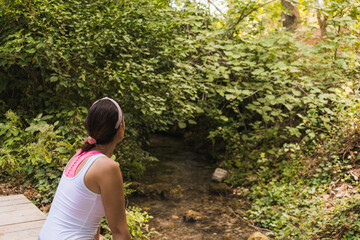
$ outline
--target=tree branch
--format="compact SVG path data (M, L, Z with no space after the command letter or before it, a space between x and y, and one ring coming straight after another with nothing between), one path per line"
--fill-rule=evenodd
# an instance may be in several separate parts
M232 31L241 21L255 11L277 0L272 0L270 1L265 3L256 8L252 9L252 10L245 14L244 15L247 6L249 5L249 2L242 12L236 23L231 27L230 27L226 33L223 37L227 36L225 35L229 35L231 36L233 32Z
M221 14L225 16L225 14L214 4L211 0L207 0L209 4L210 4L215 7L217 11L221 13Z

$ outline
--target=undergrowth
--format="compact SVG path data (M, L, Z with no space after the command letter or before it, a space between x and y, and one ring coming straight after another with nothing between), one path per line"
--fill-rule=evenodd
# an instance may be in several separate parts
M44 116L40 114L34 119L30 120L22 119L14 112L10 110L5 113L6 118L0 125L0 136L2 140L0 146L0 158L1 178L5 178L8 183L15 182L19 185L27 186L30 185L40 194L36 194L32 200L39 206L45 206L51 204L53 198L64 168L68 160L80 146L81 140L81 132L84 136L84 129L80 128L79 125L63 126L59 128L59 122L51 123L52 116ZM136 145L136 141L127 140L119 147L122 154L118 154L118 158L128 173L123 170L125 179L129 180L141 174L146 165L146 161L151 161L155 160L145 152L140 151L140 147ZM127 207L127 220L131 235L135 239L148 239L153 231L149 229L148 222L151 217L146 212L139 208L131 207ZM105 218L101 223L102 232L110 239L112 235ZM71 144L66 138L62 132L70 133L78 132L73 136L75 140ZM130 194L131 190L126 187L130 184L125 182L125 194ZM122 156L127 156L129 159L136 154L135 160L121 159ZM143 161L140 170L137 161ZM72 131L75 127L80 129ZM63 132L64 127L68 130Z
M358 142L360 138L360 127L358 119L358 107L355 103L352 107L347 108L337 113L337 120L333 119L316 132L316 136L305 136L300 143L285 144L277 150L277 158L270 161L274 154L259 154L258 165L254 168L245 160L239 165L238 172L234 173L230 181L234 185L235 181L244 188L250 188L250 193L247 197L251 203L251 208L248 212L248 217L257 222L260 227L270 229L275 239L360 239L360 214L359 210L360 202L359 182L360 174L360 148ZM266 172L260 167L265 165ZM323 120L329 116L322 116Z

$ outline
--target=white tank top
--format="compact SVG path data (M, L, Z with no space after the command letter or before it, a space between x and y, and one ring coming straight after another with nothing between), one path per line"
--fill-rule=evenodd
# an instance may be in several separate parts
M91 156L75 177L69 178L63 173L52 203L50 211L41 231L39 237L40 240L77 240L75 239L88 240L93 239L102 218L105 214L103 205L101 195L93 192L87 188L84 182L84 176L89 168L97 158L106 155L98 154L97 155Z

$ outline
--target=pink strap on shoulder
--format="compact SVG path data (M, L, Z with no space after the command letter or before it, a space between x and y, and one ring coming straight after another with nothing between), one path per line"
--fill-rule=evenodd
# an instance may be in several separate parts
M65 176L71 178L73 178L75 175L77 169L84 159L85 159L94 155L101 154L103 154L102 153L98 151L94 151L82 152L81 148L75 155L72 159L70 163L69 163L64 172Z

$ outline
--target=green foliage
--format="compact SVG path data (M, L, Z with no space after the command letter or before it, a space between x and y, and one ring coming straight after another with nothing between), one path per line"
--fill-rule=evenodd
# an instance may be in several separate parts
M357 48L354 39L354 34L359 34L356 28L358 21L357 17L349 16L345 9L353 9L354 5L349 0L336 8L334 0L329 5L328 14L335 14L329 21L334 27L328 27L328 36L314 46L301 41L302 33L289 33L282 31L275 26L270 26L264 31L261 14L270 14L265 10L261 10L261 3L253 1L231 1L230 14L227 19L216 22L208 28L207 39L199 37L205 30L191 29L198 39L197 52L190 57L204 78L204 88L199 106L205 111L198 116L206 119L211 130L209 136L214 145L225 143L226 149L221 165L233 172L228 183L251 188L249 199L253 205L248 215L263 227L272 229L278 239L293 238L300 239L315 238L331 239L352 238L358 234L358 223L352 224L343 219L357 217L354 201L358 201L358 196L353 194L341 201L334 200L334 207L329 207L322 212L325 194L329 187L339 187L335 181L348 183L353 189L359 189L349 176L348 171L355 168L358 163L343 157L349 155L349 148L344 148L347 144L353 128L358 128L352 117L358 111L353 106L358 104L356 80L359 76L359 59L355 52ZM203 14L203 22L218 21ZM329 218L334 220L335 227L331 227ZM335 209L342 209L338 213Z
M42 0L33 2L19 1L15 4L8 4L2 0L0 25L5 26L0 40L1 76L2 96L11 98L6 103L9 108L15 109L15 106L20 106L32 115L35 111L66 110L75 106L87 106L93 100L108 94L120 102L125 111L138 117L133 120L145 130L163 130L170 124L186 115L191 114L194 108L188 101L196 99L196 88L189 88L196 81L191 76L194 68L185 61L188 45L184 45L178 19L173 17L173 10L157 2L141 1L124 1L120 2L110 1L55 1Z
M359 233L358 210L358 185L348 173L358 167L356 140L358 136L358 82L360 69L359 48L359 6L353 1L328 0L322 7L314 0L297 0L302 16L302 28L292 34L281 28L281 1L228 0L229 10L224 17L213 17L207 9L191 1L172 1L174 7L168 6L169 1L126 1L98 0L74 1L58 0L16 1L0 0L0 110L3 114L0 125L1 148L0 167L7 176L33 182L44 196L44 203L50 202L60 173L65 163L78 147L85 135L83 123L87 109L93 100L107 95L117 99L124 110L127 127L126 139L115 154L127 180L137 179L143 173L148 163L156 160L143 149L152 132L166 130L173 126L183 131L199 123L203 124L214 146L224 146L224 152L216 153L222 166L233 172L229 182L235 186L251 188L247 198L252 202L249 216L261 226L271 229L278 239L292 238L297 239L352 239ZM147 227L148 216L139 209L129 209L128 221L134 238L148 238L150 233ZM327 19L326 35L316 40L311 29L317 27L317 22L309 17L318 13ZM341 184L357 190L340 199L330 194Z
M143 174L146 168L150 163L154 161L159 161L154 157L152 156L146 151L141 148L141 144L138 139L142 139L138 136L131 135L132 130L130 129L126 134L131 136L125 138L118 147L116 151L116 156L115 160L116 160L120 163L121 171L122 169L124 179L129 181L139 179Z
M17 180L26 184L32 183L42 195L40 201L44 204L51 203L53 197L63 169L64 163L67 162L69 154L73 151L73 147L63 136L57 126L58 122L54 124L48 124L49 119L54 117L50 115L44 116L40 114L29 123L23 119L22 121L13 111L9 110L6 114L6 121L0 124L0 135L1 139L0 158L0 165L3 175L7 176L8 181L13 181Z
M70 144L61 133L66 132L58 129L70 129L70 127L59 127L57 122L52 125L46 122L54 117L50 115L44 116L40 114L28 124L25 120L21 120L13 111L9 110L6 114L6 122L0 123L1 148L0 149L0 165L3 175L8 176L8 181L14 180L18 180L22 183L28 184L31 183L41 195L37 200L42 205L50 204L53 198L62 173L63 169L69 158L75 152L77 148ZM126 211L130 230L132 235L135 239L146 238L151 234L147 224L148 220L151 216L137 208L130 208ZM130 164L136 163L142 170L146 164L145 160L139 155L140 150L130 153L129 146L125 142L125 147L121 147L121 156L134 157L134 160L122 159L124 163L131 171L127 174L129 178L134 174L137 178L141 173L133 171L140 171ZM125 182L125 194L131 193L131 189L126 188L130 184ZM106 230L108 227L105 219L102 227ZM24 131L24 125L29 125Z
M8 112L8 119L2 118L1 133L2 142L0 159L1 171L12 179L20 178L35 185L42 195L41 203L49 203L53 196L61 170L69 158L79 147L85 135L83 123L87 109L94 100L104 96L109 96L117 100L125 113L127 124L126 138L115 154L119 161L126 180L138 178L143 172L148 162L156 160L142 149L150 133L157 130L165 130L177 121L191 118L195 108L197 86L193 77L194 67L186 62L186 53L192 46L183 43L188 41L187 35L182 32L181 23L186 20L186 16L174 16L175 10L166 5L166 1L53 1L44 0L34 1L14 1L0 0L0 84L1 104L0 111L5 114L9 109L13 109L22 120ZM136 237L142 235L136 224L143 222L139 216L147 217L132 209L133 214L132 223L132 234Z
M148 213L137 207L128 207L126 211L126 216L128 225L130 232L131 235L133 239L150 239L151 234L155 233L154 229L149 229L148 221L152 218ZM101 222L101 234L107 238L108 239L112 239L111 229L110 228L108 224L107 218L103 218ZM124 185L125 197L130 194L136 191L130 188L129 189L130 182L125 182Z
M127 209L127 220L129 228L132 238L137 239L150 239L150 235L153 233L149 228L147 223L151 217L145 212L141 211L142 210L136 207L132 207Z
M127 216L126 214L128 226L131 234L132 239L150 239L150 236L154 233L155 233L153 229L149 229L148 222L152 217L148 215L148 214L137 207L131 207L127 209ZM112 239L111 231L108 225L106 218L103 218L101 222L101 234L108 239Z
M25 122L21 121L19 117L13 112L10 109L6 114L6 122L0 123L1 148L0 165L5 171L5 173L13 177L23 178L34 173L34 168L42 164L49 164L53 166L57 166L68 160L64 157L67 156L72 149L72 145L64 139L59 130L55 129L56 123L52 126L45 121L53 117L49 115L43 117L41 113L32 121L28 127L24 129Z

